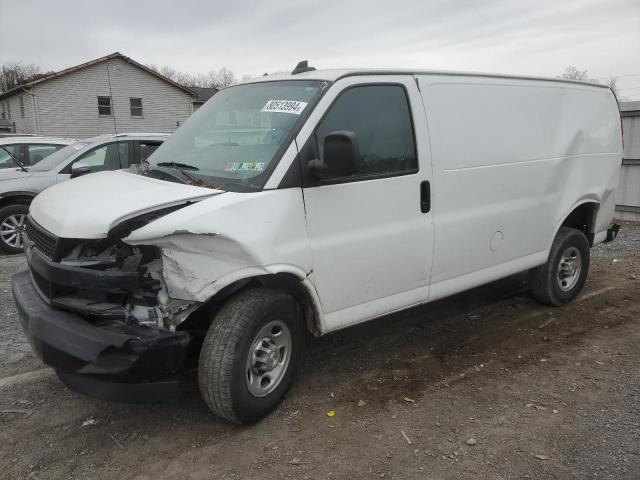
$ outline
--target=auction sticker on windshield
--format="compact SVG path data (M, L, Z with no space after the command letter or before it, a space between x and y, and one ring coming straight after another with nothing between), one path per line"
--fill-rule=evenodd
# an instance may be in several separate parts
M243 171L264 171L266 163L264 162L230 162L225 165L224 170L228 172Z
M297 115L301 114L308 103L306 102L286 100L269 100L262 109L261 112L282 113L289 113Z

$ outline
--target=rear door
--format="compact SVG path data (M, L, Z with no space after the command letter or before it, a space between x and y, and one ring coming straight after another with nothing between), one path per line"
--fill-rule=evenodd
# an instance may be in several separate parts
M297 138L303 175L305 204L309 239L314 265L311 277L317 289L325 316L325 329L329 331L426 301L433 243L433 224L429 206L429 182L432 176L424 110L416 83L411 76L361 76L342 79L333 85L317 106ZM360 165L357 173L350 177L318 181L310 175L306 165L314 158L322 159L324 138L329 132L347 130L356 133L360 152Z

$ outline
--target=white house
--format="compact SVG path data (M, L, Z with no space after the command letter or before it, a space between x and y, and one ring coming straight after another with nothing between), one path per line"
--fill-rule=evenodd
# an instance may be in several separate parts
M216 91L215 89L191 89L179 84L120 53L115 53L42 77L0 94L0 119L8 120L16 132L52 136L64 136L82 138L108 133L129 132L173 132L194 110Z
M622 167L619 183L616 192L616 216L623 220L640 221L640 101L629 101L627 102L620 102L620 106L624 136L624 145Z

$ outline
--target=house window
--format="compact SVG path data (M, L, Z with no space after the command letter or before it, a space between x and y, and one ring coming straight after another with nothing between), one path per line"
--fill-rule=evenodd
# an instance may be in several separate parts
M19 101L21 118L25 118L25 114L24 99L23 95L20 95L19 97Z
M143 117L143 113L142 98L130 98L130 113L131 117Z
M107 96L98 96L98 111L99 115L106 116L112 116L112 108L111 97Z

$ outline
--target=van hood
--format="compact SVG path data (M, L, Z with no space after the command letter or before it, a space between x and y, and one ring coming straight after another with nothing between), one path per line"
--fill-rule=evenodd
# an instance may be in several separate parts
M223 193L218 190L164 181L122 171L106 171L87 175L55 185L39 194L30 205L30 215L36 223L58 237L91 239L104 238L111 229L125 220L160 209L200 200Z

